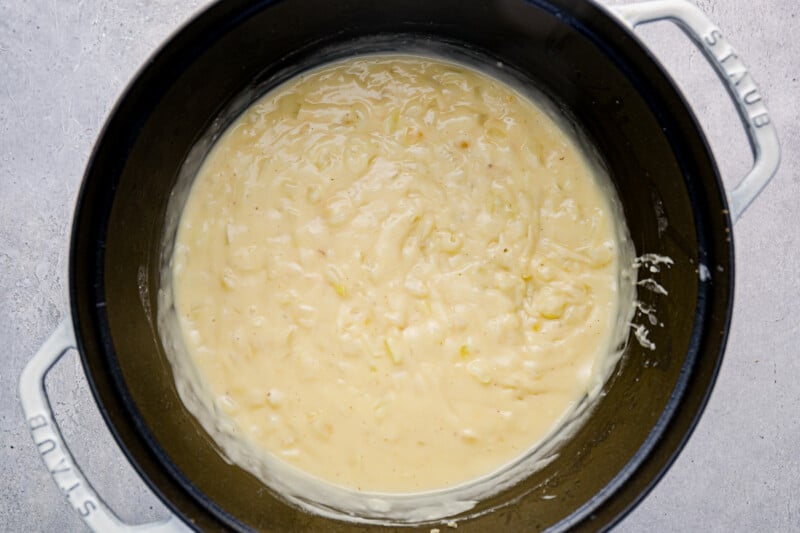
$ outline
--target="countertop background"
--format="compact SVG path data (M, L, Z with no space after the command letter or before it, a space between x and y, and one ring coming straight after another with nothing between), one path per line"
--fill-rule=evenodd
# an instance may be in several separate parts
M67 313L67 273L68 239L74 202L87 158L107 113L129 80L158 45L208 1L84 0L64 2L57 0L0 1L0 345L4 350L0 370L0 528L4 531L84 531L84 527L47 474L27 431L17 398L17 381L24 364ZM798 109L800 65L800 4L794 0L695 0L719 25L748 65L766 97L783 146L783 163L774 181L735 227L737 282L732 331L719 379L703 418L677 462L647 498L618 527L618 531L800 531L800 246L797 223L800 218L800 135ZM67 442L94 485L121 517L137 524L166 515L163 507L147 490L120 453L96 410L76 354L71 352L48 376L48 389ZM734 183L749 167L752 158L734 110L707 63L678 30L665 22L639 31L684 89L706 129L726 183Z

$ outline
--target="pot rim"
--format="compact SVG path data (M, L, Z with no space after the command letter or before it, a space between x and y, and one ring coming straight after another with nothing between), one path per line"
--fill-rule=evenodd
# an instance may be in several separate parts
M79 305L80 248L84 238L83 223L94 198L91 175L125 104L147 85L146 78L195 39L206 46L256 12L269 7L274 1L250 2L250 6L240 12L229 3L218 0L196 13L160 45L137 72L117 100L102 128L88 161L76 203L70 241L69 274L70 305L78 351L92 394L111 433L130 463L152 492L174 513L191 525L203 512L228 527L240 529L243 525L198 489L172 462L157 442L139 414L118 366L107 364L99 370L88 361L87 352L98 349L109 354L114 354L104 302L102 279L93 287L95 307L90 314ZM709 334L705 325L713 297L710 284L700 283L689 352L683 362L681 374L659 419L635 454L613 478L589 500L552 528L558 530L586 527L610 527L619 522L643 500L671 466L695 429L710 396L723 358L732 316L735 270L731 218L724 212L724 226L730 234L726 248L729 270L727 286L716 288L727 296L718 352L702 379L694 372ZM651 112L664 122L682 122L691 126L690 132L704 148L701 163L711 168L722 204L727 208L727 200L717 167L704 134L691 108L663 66L640 40L601 6L588 3L593 13L592 27L561 9L553 7L553 3L569 4L573 0L522 0L564 18L612 59L638 90L649 97ZM636 57L617 49L626 40L632 42ZM102 272L103 252L101 248L92 259ZM674 133L669 139L677 158L681 150ZM652 80L644 79L639 70L644 65L662 90ZM702 220L698 220L698 246L703 247ZM97 233L105 235L108 216L104 216ZM689 396L693 397L694 408L685 409ZM664 109L681 116L665 116ZM160 84L165 88L170 82L162 79ZM135 133L129 133L129 143L135 138ZM687 129L672 128L685 134ZM222 19L226 24L210 23ZM96 378L99 372L106 382ZM674 106L664 105L667 99Z

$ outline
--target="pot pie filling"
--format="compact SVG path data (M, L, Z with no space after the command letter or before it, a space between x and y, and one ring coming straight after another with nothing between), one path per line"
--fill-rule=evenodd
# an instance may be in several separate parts
M185 352L175 370L188 380L219 419L203 425L242 444L247 454L229 458L259 476L261 462L277 458L320 480L359 491L405 493L447 488L488 474L525 454L555 431L577 404L604 382L628 326L617 319L634 301L622 301L619 288L623 224L612 207L612 196L571 135L536 104L507 85L462 65L431 58L390 55L359 57L321 67L284 83L255 102L227 129L204 160L182 211L171 262L171 290Z

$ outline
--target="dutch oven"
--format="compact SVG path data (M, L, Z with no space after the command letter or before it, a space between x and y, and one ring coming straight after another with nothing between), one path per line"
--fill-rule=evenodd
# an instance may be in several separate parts
M500 63L519 80L547 95L595 147L615 187L637 253L671 257L675 265L647 275L670 292L666 295L639 289L639 301L655 310L660 325L649 328L655 351L632 340L586 422L557 449L557 458L519 483L482 502L465 516L452 516L461 531L528 531L550 528L600 529L613 523L646 494L678 454L703 410L722 358L730 322L734 282L733 223L774 174L780 157L775 130L754 81L719 29L684 0L660 0L609 8L584 0L489 0L477 3L454 0L281 0L224 0L210 6L177 32L144 66L121 97L99 137L87 169L75 211L69 263L70 315L25 368L20 385L22 403L36 446L71 504L97 532L125 528L88 485L59 435L44 389L45 372L71 347L77 348L95 400L118 444L147 484L175 515L166 522L149 526L157 530L216 529L336 532L386 530L386 526L353 523L307 514L288 504L245 471L223 460L209 437L180 401L155 323L164 234L171 231L167 207L180 180L242 107L291 75L339 57L362 52L447 49L491 66ZM738 186L726 192L701 127L669 76L632 32L634 25L662 18L677 23L711 61L736 104L753 147L756 164ZM417 524L426 532L437 524Z

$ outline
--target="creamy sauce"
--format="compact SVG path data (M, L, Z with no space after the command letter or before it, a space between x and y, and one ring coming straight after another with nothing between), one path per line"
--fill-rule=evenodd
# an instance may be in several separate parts
M269 483L264 465L276 459L325 482L364 492L409 493L449 487L483 476L518 458L553 432L578 403L605 381L633 305L633 290L619 290L625 232L609 194L573 139L537 106L504 84L462 66L431 59L373 55L323 67L287 83L258 100L224 134L207 157L193 185L181 217L171 265L172 295L183 348L174 364L183 399L231 458Z

